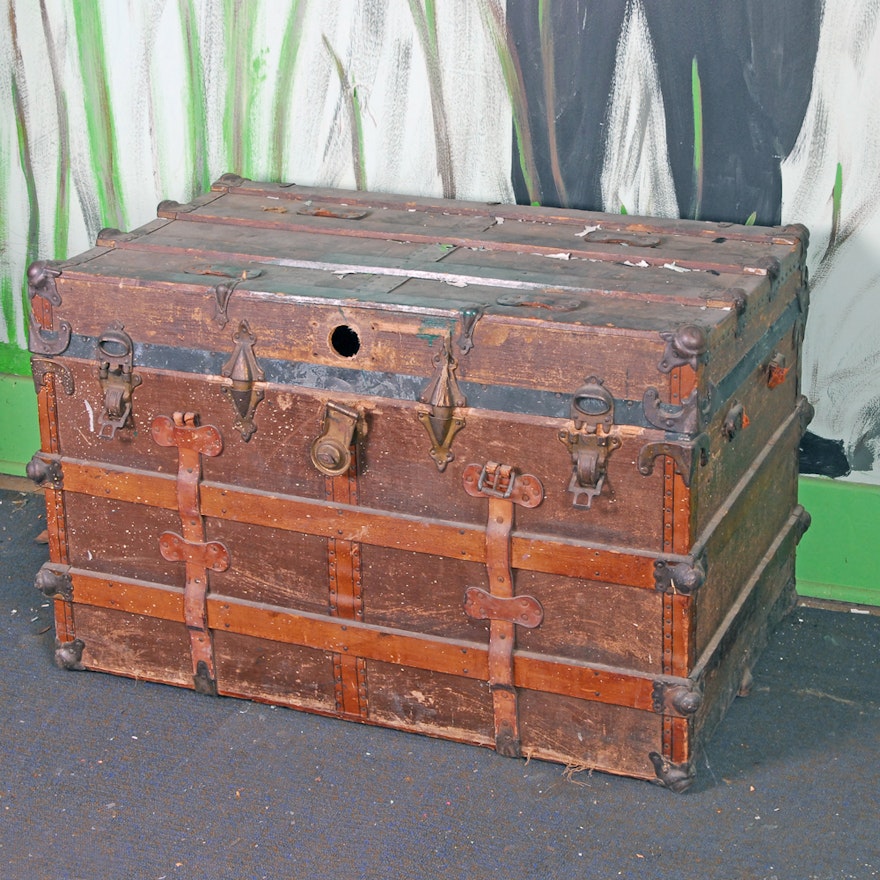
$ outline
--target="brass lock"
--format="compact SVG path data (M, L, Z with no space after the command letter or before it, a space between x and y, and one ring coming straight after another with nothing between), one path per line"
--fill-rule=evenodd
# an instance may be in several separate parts
M134 346L130 336L125 333L121 324L114 324L99 337L96 347L96 358L99 364L98 375L104 394L104 406L98 418L99 428L96 435L101 439L112 440L118 429L128 427L131 421L133 390L141 384L141 378L133 372L133 352Z
M265 378L264 372L257 362L254 350L256 338L252 333L246 320L242 320L237 331L233 335L233 340L236 344L235 350L221 370L221 375L230 381L229 385L223 386L221 390L233 404L236 416L234 426L240 433L243 440L247 443L257 430L254 420L256 409L265 396L261 384Z
M455 457L451 447L456 434L467 424L461 412L467 405L466 397L460 390L456 377L457 362L452 355L451 337L446 337L444 349L433 358L435 369L431 379L420 397L420 402L427 407L418 409L417 416L428 434L431 444L430 454L439 472L443 472L448 464Z
M614 423L614 399L597 377L591 376L586 379L585 383L573 396L570 409L571 426L560 431L558 437L570 452L573 469L568 489L573 495L573 507L580 509L590 509L594 497L600 494L604 485L608 460L612 452L622 445L618 436L609 433Z
M348 471L352 463L351 450L360 417L360 413L330 401L326 406L321 434L312 444L310 453L312 462L319 471L330 477L341 476Z

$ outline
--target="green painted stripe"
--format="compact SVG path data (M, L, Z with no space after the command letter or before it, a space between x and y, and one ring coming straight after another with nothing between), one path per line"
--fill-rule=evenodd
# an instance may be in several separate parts
M53 255L55 259L65 259L68 255L70 204L70 157L69 118L67 100L55 44L45 0L40 0L40 8L42 24L47 46L47 57L52 77L56 114L58 126L58 158L56 174L56 197L53 238Z
M196 12L192 0L179 0L179 9L185 57L184 62L186 74L184 86L187 95L185 124L189 143L189 159L192 163L189 188L191 197L208 190L211 184L211 175L208 160L208 144L209 140L206 108L207 100L201 48L196 21Z
M84 106L89 146L89 158L96 189L102 225L126 229L127 224L123 202L115 127L103 35L100 4L89 0L89 2L74 2L73 7L77 43L83 87Z
M273 179L280 182L285 178L284 168L285 146L289 137L291 101L294 83L294 76L303 29L303 20L306 0L293 0L286 24L278 61L278 69L275 85L273 128L268 163Z
M880 605L880 569L874 552L880 533L880 486L802 476L799 485L799 500L812 516L812 524L800 543L797 560L798 590L802 595L841 601Z
M20 80L24 66L19 43L15 16L10 14L9 19L13 58L13 64L10 73L11 94L15 120L19 164L25 183L28 202L28 225L25 234L25 264L30 265L37 257L39 250L40 228L40 213L34 171L32 163L27 110ZM24 306L26 299L24 279L4 279L0 293L2 300L3 318L9 341L13 343L15 337L24 336L24 327L16 327L17 315L26 313ZM16 309L16 297L21 297L23 307Z
M510 104L520 168L531 205L537 205L543 202L538 172L534 157L534 150L529 119L528 106L522 72L515 43L506 25L501 8L488 0L483 0L480 7L484 24L493 41L504 79Z
M361 109L356 87L350 82L341 59L333 48L326 35L322 35L322 42L331 58L339 79L346 109L348 114L351 140L352 163L356 182L356 188L362 191L367 189L365 150Z
M704 176L703 153L703 118L701 84L698 67L697 57L694 57L692 63L692 88L693 136L694 140L693 151L694 186L695 190L693 219L698 220L700 216L702 204Z

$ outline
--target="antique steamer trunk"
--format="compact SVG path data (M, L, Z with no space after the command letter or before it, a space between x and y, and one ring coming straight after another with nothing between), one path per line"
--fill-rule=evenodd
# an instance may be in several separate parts
M799 350L807 310L806 230L655 220L574 211L421 199L257 183L228 174L190 205L162 202L155 221L131 233L103 229L93 250L63 263L36 263L30 268L31 342L43 440L29 473L46 491L51 556L36 585L54 600L59 665L100 670L494 747L505 755L530 756L688 787L701 747L742 686L769 630L794 601L794 548L809 520L797 503L797 447L811 409L799 393Z

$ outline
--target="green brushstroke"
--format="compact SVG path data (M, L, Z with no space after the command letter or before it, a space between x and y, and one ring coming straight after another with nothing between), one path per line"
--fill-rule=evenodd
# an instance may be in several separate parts
M755 225L757 217L757 212L753 211L749 216L745 222L745 226L751 226Z
M556 123L557 118L555 76L555 53L551 15L551 0L540 0L538 10L541 53L543 64L543 77L545 108L545 123L548 136L551 170L560 205L565 206L569 204L560 162L557 138Z
M72 3L83 90L89 149L89 160L95 184L101 225L125 229L127 225L123 201L114 121L115 117L112 107L100 9L100 5L92 0Z
M206 109L206 91L201 48L196 21L196 12L193 0L179 0L179 11L184 49L185 81L183 85L186 95L185 105L186 109L185 125L187 136L190 165L189 198L210 188L211 177L208 159L208 125Z
M503 75L511 108L520 167L530 203L534 205L540 203L542 198L537 170L529 121L525 87L519 58L514 41L504 22L502 8L491 0L482 0L480 8L484 24L492 39Z
M13 63L10 72L10 82L12 103L15 116L16 134L20 168L25 181L29 209L26 242L25 262L28 266L36 259L39 252L40 222L40 212L33 166L31 156L31 148L27 122L28 117L23 94L21 81L24 68L14 10L9 6L9 21ZM13 333L19 338L26 338L23 326L16 327L17 310L15 306L16 290L21 298L21 314L26 314L26 284L24 280L19 284L9 284L2 297L3 317L11 343Z
M322 41L332 60L339 79L343 95L343 99L349 119L349 125L351 133L351 139L352 161L357 190L367 190L363 124L361 110L356 88L350 82L340 58L331 45L326 35L322 35Z
M11 267L5 258L7 251L8 236L7 219L7 212L0 209L0 242L2 246L0 253L0 312L3 322L1 329L4 338L0 340L0 352L2 354L4 343L11 343L14 335L14 315L11 310L13 302L13 288L11 274ZM10 163L8 154L4 149L4 143L0 139L0 193L4 205L9 202L8 188ZM0 360L0 372L10 372L2 369L2 360Z
M436 11L434 3L429 0L423 8L421 0L409 0L409 7L425 59L433 119L436 162L445 198L455 198L455 182L442 82L438 43Z
M253 115L266 81L266 59L268 48L256 53L254 48L257 18L251 5L241 0L224 0L223 11L226 33L226 63L227 79L226 102L224 113L224 130L228 169L245 177L264 176L265 156L260 156L258 142L258 126L253 124Z
M834 186L832 192L832 221L828 247L829 251L837 242L840 229L840 224L842 200L843 177L842 164L837 162Z
M622 215L628 215L628 211L625 205L621 204L619 213Z
M694 187L695 193L693 219L700 219L702 204L704 179L703 128L702 93L697 60L695 56L692 62L692 91L694 139L693 154Z
M53 258L58 259L65 259L68 255L70 203L70 183L69 120L66 93L58 64L57 54L48 14L44 0L40 0L40 10L43 29L47 47L47 56L51 72L59 132L58 145L58 160L56 172L56 198L53 239Z
M252 44L254 25L254 17L240 0L223 0L223 15L226 31L226 68L227 78L226 101L224 111L224 131L227 160L227 170L246 177L250 169L246 166L246 157L250 158L251 127L248 123L248 102L249 60Z
M283 39L279 54L273 109L273 131L269 147L270 151L268 162L272 179L281 182L284 178L285 143L290 131L291 96L293 91L294 73L296 66L303 29L304 12L306 5L305 0L293 0L285 27Z

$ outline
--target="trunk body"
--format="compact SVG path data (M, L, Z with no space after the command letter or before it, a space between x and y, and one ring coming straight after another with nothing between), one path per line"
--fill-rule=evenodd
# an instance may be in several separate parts
M809 518L797 504L797 447L810 411L799 391L799 353L807 307L804 228L765 229L260 184L227 175L191 204L161 203L157 220L130 234L104 229L94 249L70 261L30 267L31 347L40 404L42 447L30 469L46 490L51 556L37 583L55 601L59 664L143 678L494 747L505 754L531 756L688 787L699 750L737 691L772 627L794 596L794 548Z

